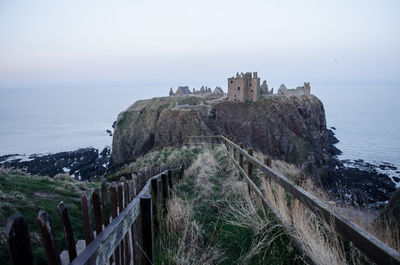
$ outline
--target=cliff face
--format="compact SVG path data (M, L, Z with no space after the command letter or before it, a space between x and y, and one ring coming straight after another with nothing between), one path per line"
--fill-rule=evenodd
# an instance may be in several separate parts
M200 116L197 112L173 108L176 104L199 103L202 99L193 97L185 98L158 98L137 102L119 115L116 123L113 141L112 159L115 164L131 160L154 147L164 146L171 142L179 140L186 135L197 135L226 134L238 139L257 150L276 158L309 168L319 167L328 163L332 154L335 150L329 142L325 119L324 109L320 100L313 96L303 96L301 97L271 97L259 102L241 103L225 102L214 104L211 113L208 117Z
M184 98L174 97L167 97L163 98L155 98L148 100L141 100L136 102L123 112L119 114L115 124L113 140L113 148L111 158L114 164L129 161L145 153L156 146L156 142L160 145L160 139L168 138L168 134L159 129L165 127L166 122L174 122L178 124L177 117L180 117L179 127L189 124L194 127L190 118L190 112L182 110L173 111L172 108L179 104L199 104L202 100L197 97ZM171 140L182 138L183 133L172 136ZM162 120L159 122L160 115ZM180 115L176 116L179 112Z

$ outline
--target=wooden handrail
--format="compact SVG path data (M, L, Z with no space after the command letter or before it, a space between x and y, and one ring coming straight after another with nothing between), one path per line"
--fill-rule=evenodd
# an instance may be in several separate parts
M126 234L130 231L132 225L138 217L141 211L141 198L147 197L151 195L151 181L154 179L162 179L162 176L168 174L168 170L172 174L179 174L183 169L179 168L166 170L148 179L145 185L141 191L105 229L75 258L71 265L96 264L106 264L114 253L114 251L124 238Z
M254 157L250 155L244 150L224 136L218 136L224 141L230 145L246 158L247 161L257 167L277 183L295 198L302 202L306 207L328 223L332 223L337 232L346 239L350 241L362 252L373 261L378 264L400 264L400 254L375 237L352 222L346 219L329 207L319 199L306 191L292 182L280 173L265 165ZM251 181L244 170L240 170L241 174L247 177L247 181ZM230 159L234 159L231 155Z

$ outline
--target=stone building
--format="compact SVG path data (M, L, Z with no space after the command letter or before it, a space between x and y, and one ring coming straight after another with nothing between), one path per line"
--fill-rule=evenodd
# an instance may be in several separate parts
M212 93L215 94L224 95L224 93L222 89L220 89L222 88L217 86L213 91Z
M259 101L261 94L269 95L273 95L273 90L268 91L268 87L265 80L261 86L260 83L260 79L257 75L257 72L249 72L245 73L240 73L242 74L237 73L235 77L228 78L228 100L238 102L255 101Z
M277 92L277 95L282 96L295 96L310 95L310 84L309 82L305 82L303 86L296 87L295 89L288 89L283 83L280 87Z
M188 86L179 86L175 93L176 96L183 96L191 94L190 90Z

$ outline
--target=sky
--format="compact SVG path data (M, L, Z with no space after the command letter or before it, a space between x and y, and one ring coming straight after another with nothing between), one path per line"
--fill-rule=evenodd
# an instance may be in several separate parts
M400 84L400 0L324 1L317 0L301 1L282 0L276 1L221 1L215 0L187 1L142 1L136 0L92 1L38 0L32 1L0 0L0 87L79 86L98 86L140 84L158 85L198 84L207 83L226 87L227 78L238 72L257 71L262 79L276 86L282 83L294 86L305 81L334 84Z

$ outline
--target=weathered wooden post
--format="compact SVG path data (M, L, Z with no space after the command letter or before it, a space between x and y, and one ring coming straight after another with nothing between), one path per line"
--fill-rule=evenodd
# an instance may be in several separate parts
M124 190L123 183L124 177L122 177L120 178L120 182L118 185L118 205L119 213L120 215L124 208ZM125 263L125 239L122 239L120 245L120 251L121 255L120 257L121 265L124 265Z
M81 202L83 222L84 227L84 231L86 246L88 246L89 245L92 240L93 242L94 237L92 229L92 224L91 220L90 209L89 200L87 192L83 192L83 194L81 196Z
M31 244L30 235L28 225L24 219L21 215L16 215L8 218L6 226L6 232L7 242L11 259L14 265L33 265L34 263Z
M239 164L241 169L243 169L244 165L243 156L242 152L244 147L244 144L243 143L239 143L241 144L239 145L241 149L242 150L238 150L239 152ZM243 178L243 176L241 172L239 172L239 180L242 180Z
M69 258L70 262L71 262L76 258L77 254L76 248L76 244L71 224L69 217L67 208L63 202L61 201L58 206L58 209L61 221L64 231L64 235L66 242Z
M169 192L168 175L164 173L161 175L162 187L162 203L164 211L167 212L167 200L169 197Z
M45 249L47 260L49 265L61 265L61 262L59 254L53 229L50 220L50 218L47 212L43 210L40 210L37 219L38 226L41 233L42 242L43 246Z
M248 175L248 177L252 180L253 180L253 176L252 178L253 172L253 166L249 159L247 159ZM248 148L248 154L249 156L253 156L253 150L250 148ZM248 183L248 190L250 194L251 191L250 186Z
M114 181L111 185L110 190L110 195L111 209L112 219L114 219L118 216L117 195L117 186L115 182ZM115 262L116 265L120 265L121 264L120 259L120 250L119 246L117 246L114 252Z
M155 236L157 236L159 231L159 206L157 202L159 201L159 196L160 192L159 188L160 186L160 182L157 178L153 178L151 181L151 188L152 208L152 213L154 225L154 232Z
M94 189L92 193L92 198L93 210L95 222L96 236L98 236L102 231L102 225L101 210L101 206L100 193L99 189Z
M142 197L141 196L140 200L142 223L142 248L143 252L142 259L140 263L141 264L151 265L153 262L153 257L154 257L153 253L154 237L152 225L153 224L152 207L152 201L151 196L146 195Z
M131 254L130 249L131 251L129 236L129 229L127 234L126 232L125 239L125 264L127 265L131 264ZM124 195L125 193L124 208L126 208L127 207L131 200L130 195L130 190L129 183L125 178L123 183L124 187Z
M105 227L109 225L109 212L108 201L107 184L105 179L103 178L102 177L101 184L101 199L103 211L103 222Z
M271 159L268 157L264 157L264 165L265 165L269 167L271 167ZM269 185L271 184L271 180L269 176L266 174L265 173L264 177L266 181L267 181Z
M173 184L172 173L170 169L168 169L168 177L169 193L169 197L171 196L172 192Z

